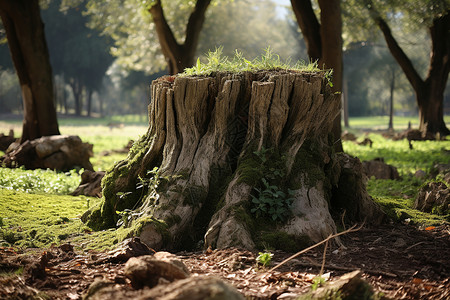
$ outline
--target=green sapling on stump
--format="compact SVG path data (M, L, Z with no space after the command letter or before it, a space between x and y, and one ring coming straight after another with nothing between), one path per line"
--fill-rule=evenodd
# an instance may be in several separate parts
M366 217L379 220L381 212L366 193L363 175L353 173L347 166L360 163L347 155L334 153L329 133L340 108L340 96L331 92L328 73L309 67L292 69L280 68L279 59L269 53L259 61L247 61L239 55L231 62L214 54L210 55L208 65L201 64L181 75L160 78L152 82L148 132L134 144L126 160L118 163L103 179L103 200L100 206L93 208L82 217L95 230L121 225L131 227L130 234L139 236L144 243L155 249L186 249L201 245L221 248L235 246L250 249L271 247L295 250L313 242L318 242L337 230L330 211L341 212L344 208L355 221ZM350 179L356 190L343 192L338 184ZM345 202L339 194L349 198Z

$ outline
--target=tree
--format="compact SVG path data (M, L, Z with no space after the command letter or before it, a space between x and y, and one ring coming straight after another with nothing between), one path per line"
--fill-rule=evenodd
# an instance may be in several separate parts
M5 30L12 59L21 85L24 108L24 115L23 128L21 142L38 138L42 136L54 135L58 135L59 131L55 107L54 103L52 73L44 31L44 25L41 19L39 4L38 0L5 0L0 2L0 16Z
M450 131L446 126L443 117L443 106L444 94L450 70L450 1L426 1L427 3L420 2L402 1L383 2L379 1L364 0L365 8L370 18L380 30L392 55L403 71L416 94L416 100L419 110L419 128L423 135L433 134L449 135ZM389 18L392 22L401 23L404 27L419 24L427 28L431 39L431 51L428 71L424 80L394 35L388 22Z
M188 19L186 26L184 42L181 44L177 42L176 38L165 17L163 8L160 0L151 1L148 10L152 16L161 48L168 65L169 73L172 74L183 72L185 68L190 67L194 64L194 60L198 44L200 34L205 18L205 13L212 0L197 0L194 8Z
M301 30L307 46L307 51L311 60L318 62L319 67L333 69L333 92L342 92L343 63L342 48L342 24L340 0L318 0L320 11L320 24L317 18L311 2L311 0L291 0L291 4L299 26ZM340 113L334 122L333 131L335 142L335 151L343 151L340 140L341 130L341 120Z
M82 1L73 3L69 6L65 2L56 0L51 2L48 8L42 12L43 18L48 26L46 28L46 34L50 52L50 57L54 72L67 80L73 92L75 103L75 115L81 115L83 108L83 94L87 99L87 113L89 117L91 113L91 105L92 93L99 90L106 72L114 59L108 50L112 44L109 38L104 36L100 36L100 31L87 27L88 17L82 14L86 1Z
M87 8L91 18L91 26L102 29L103 33L112 37L115 41L115 46L112 51L115 56L122 57L118 62L133 69L144 70L148 73L153 73L167 68L170 74L175 74L193 65L199 40L199 36L205 19L205 13L212 0L197 0L192 8L192 1L156 1L122 0L111 3L111 1L89 1ZM159 59L153 59L159 55L159 50L163 54L166 67L161 66ZM147 62L147 66L142 65L143 60ZM157 38L160 43L153 43ZM153 60L149 61L150 56ZM179 42L182 38L183 42ZM139 66L132 65L139 64Z

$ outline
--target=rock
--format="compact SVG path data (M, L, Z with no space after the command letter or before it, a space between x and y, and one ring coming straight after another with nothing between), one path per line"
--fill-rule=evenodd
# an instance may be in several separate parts
M90 170L85 170L81 176L81 183L71 195L77 196L79 195L83 195L101 198L102 192L101 181L105 174L104 170L95 172Z
M92 148L92 144L82 142L78 136L56 135L43 137L31 141L27 141L15 148L8 147L7 153L2 159L2 163L7 167L14 167L23 166L28 169L38 169L38 168L64 171L68 171L75 168L83 168L87 170L93 170L92 165L88 159L93 156Z
M189 274L186 267L180 267L181 260L179 263L174 263L157 259L152 256L146 255L148 256L134 257L129 259L125 266L124 273L126 277L130 279L133 288L140 289L146 286L151 288L162 282L163 283L173 282L173 281L187 278Z
M450 213L450 189L442 182L430 182L423 186L420 190L414 204L414 208L426 212L436 212L439 214L445 214Z
M398 173L397 168L391 165L384 163L384 159L382 158L375 158L374 160L368 161L363 162L364 171L365 173L369 178L373 176L377 179L399 179L400 177Z
M422 179L426 177L426 172L422 170L417 170L414 175L417 178Z
M38 295L40 291L36 289L25 284L24 280L20 277L16 275L10 276L0 276L0 299L43 299Z
M147 299L174 300L201 300L205 299L212 300L242 300L246 299L237 290L237 289L218 278L210 276L200 276L196 277L192 277L177 281L169 285L160 286L145 293L142 298Z
M368 300L374 298L374 291L371 285L361 278L361 271L358 270L345 274L335 281L325 284L325 286L319 288L315 291L302 296L297 299L349 299Z
M210 276L199 276L197 277L191 277L168 284L163 284L151 289L136 290L132 291L126 289L122 286L115 284L111 281L103 280L97 280L89 287L88 291L83 298L85 300L111 300L109 299L122 300L137 299L142 300L147 299L170 300L201 300L205 299L212 300L242 300L246 299L237 291L237 289L218 278Z
M11 144L16 140L14 137L14 132L11 130L10 129L9 135L5 135L2 133L0 133L0 151L6 152L6 151Z
M367 145L371 146L369 147L372 148L373 142L370 138L366 138L362 141L357 143L359 145L367 146Z
M356 137L354 134L347 131L344 131L341 136L341 140L346 141L356 141L357 138Z
M129 238L123 241L118 245L116 249L108 252L105 259L101 259L97 262L102 263L105 261L116 263L126 262L132 257L137 257L147 255L154 255L155 251L146 246L138 237L132 237L134 238Z

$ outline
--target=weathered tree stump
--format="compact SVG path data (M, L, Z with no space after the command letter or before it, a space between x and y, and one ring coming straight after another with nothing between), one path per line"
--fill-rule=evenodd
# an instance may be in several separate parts
M281 70L237 73L216 73L210 76L189 76L163 77L152 82L152 101L149 107L149 128L147 134L135 143L126 160L118 163L111 172L107 173L103 181L103 202L82 217L94 229L114 227L118 219L116 211L132 210L133 221L126 224L136 229L131 232L152 248L189 248L204 238L205 246L220 247L237 246L251 249L271 245L277 248L319 241L335 231L336 227L329 211L330 205L335 211L350 210L354 219L361 220L368 216L378 217L381 213L365 191L364 176L351 173L363 171L360 162L341 154L339 159L332 149L329 136L333 122L340 109L340 95L333 94L323 73L306 73ZM344 191L338 186L342 174L353 180L356 191ZM333 205L333 201L340 193L356 195L345 201L340 200ZM348 170L349 160L360 168L356 171Z

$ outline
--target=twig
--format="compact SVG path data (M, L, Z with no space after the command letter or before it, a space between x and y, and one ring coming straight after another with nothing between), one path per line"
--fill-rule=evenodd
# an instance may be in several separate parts
M300 251L286 259L279 264L268 271L268 272L272 272L273 271L287 262L304 253L322 244L327 242L329 240L348 233L357 231L361 229L364 224L363 222L358 228L356 228L356 224L351 227L347 230L344 231L333 235L328 236L327 238L320 242L307 248Z
M328 240L327 240L324 247L323 258L321 268L319 275L319 277L322 276L325 264L326 256L327 249L328 245Z
M424 243L426 242L422 241L420 242L419 242L410 246L409 247L404 250L407 251L414 247Z
M373 275L380 275L388 277L393 277L393 278L397 277L397 275L393 273L374 270L371 270L361 269L362 272ZM348 267L344 267L332 265L325 265L325 269L331 270L342 271L350 272L360 268L354 267L355 268ZM306 263L308 262L296 262L295 266L310 267L319 267L322 265L317 263L312 262Z

